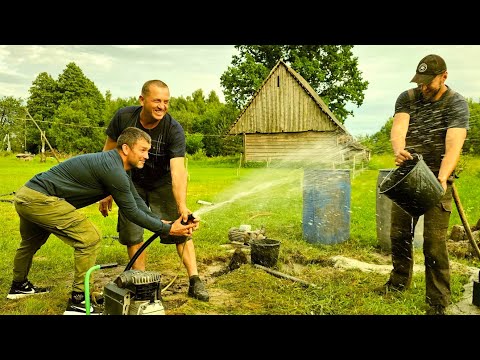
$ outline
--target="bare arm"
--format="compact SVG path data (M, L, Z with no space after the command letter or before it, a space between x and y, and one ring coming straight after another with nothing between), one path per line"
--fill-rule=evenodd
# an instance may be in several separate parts
M108 216L109 211L113 210L112 209L113 203L113 197L110 195L100 201L99 202L99 210L104 217ZM107 137L103 149L103 151L107 151L116 148L117 142L108 136Z
M184 157L177 157L170 160L170 164L172 179L172 188L173 192L176 202L178 210L180 214L184 221L187 221L188 216L191 212L186 205L187 183L187 173L184 164Z
M412 155L405 149L406 143L406 135L409 127L410 115L407 113L396 113L394 117L391 132L391 142L393 151L395 158L395 164L398 166L402 164L405 160L409 159L413 159Z
M107 151L115 148L117 144L117 142L108 136L107 137L107 138L104 145L103 151Z
M457 165L462 149L464 142L466 138L467 130L464 128L449 128L446 133L445 146L445 154L442 160L438 176L438 179L442 185L446 191L447 186L446 182L449 177Z

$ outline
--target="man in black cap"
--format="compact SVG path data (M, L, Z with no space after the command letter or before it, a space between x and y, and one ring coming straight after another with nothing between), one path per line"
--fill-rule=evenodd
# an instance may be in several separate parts
M426 313L430 315L443 315L450 301L450 275L448 253L446 245L447 232L452 208L452 193L451 184L446 181L451 179L459 159L469 126L469 108L465 98L444 84L448 76L446 63L440 56L432 54L424 57L418 64L415 75L411 81L417 83L417 88L404 91L398 97L395 104L395 111L391 133L391 141L396 165L400 166L407 160L413 160L412 154L416 153L421 155L428 166L435 175L445 191L443 196L438 203L424 214L423 247L425 262L426 301L429 307ZM390 291L404 291L411 285L413 267L413 236L418 217L413 217L393 203L391 217L391 245L393 269L387 282L375 291L385 294Z

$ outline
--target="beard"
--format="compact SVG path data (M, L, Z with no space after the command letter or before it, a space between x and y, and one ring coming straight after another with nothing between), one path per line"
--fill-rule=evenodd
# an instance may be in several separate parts
M422 94L425 100L432 101L437 95L440 91L441 90L441 86L440 86L436 89L431 89L429 88L425 91L422 90Z
M142 161L138 160L140 161L129 161L129 164L131 168L132 169L136 168L137 169L142 169L144 167L145 163L146 162Z

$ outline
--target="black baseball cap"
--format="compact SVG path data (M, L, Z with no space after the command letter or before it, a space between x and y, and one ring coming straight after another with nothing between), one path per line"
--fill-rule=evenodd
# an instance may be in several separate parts
M438 75L442 73L447 70L445 61L439 55L431 54L426 56L419 62L417 66L415 75L410 82L414 82L419 84L423 84L427 85Z

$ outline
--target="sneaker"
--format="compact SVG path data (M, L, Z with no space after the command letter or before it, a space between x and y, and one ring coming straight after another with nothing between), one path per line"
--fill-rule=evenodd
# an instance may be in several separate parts
M403 285L394 285L389 279L386 283L381 286L374 289L373 292L378 294L381 295L385 295L389 293L390 292L397 291L395 292L400 292L405 290L405 286Z
M13 281L8 295L7 294L7 299L19 299L28 296L47 293L50 291L50 288L43 288L34 286L30 281L26 280L22 282L17 282Z
M67 305L66 309L63 314L64 315L87 315L85 300L81 301L80 303L76 303L72 298L70 298ZM99 310L90 304L90 310L89 314L92 315L100 315L101 313Z
M437 305L431 305L427 311L426 310L426 315L446 315L446 310L445 306L439 304Z
M190 284L188 292L188 296L203 301L209 301L209 295L203 283L200 279L197 279L197 280L192 283L194 284Z

